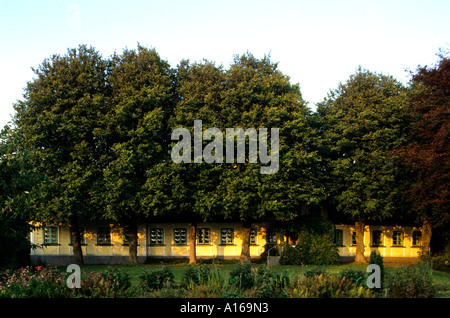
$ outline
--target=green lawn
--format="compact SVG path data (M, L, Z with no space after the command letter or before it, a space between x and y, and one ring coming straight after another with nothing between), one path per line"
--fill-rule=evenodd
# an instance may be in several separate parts
M299 274L308 269L315 268L319 268L326 271L331 274L337 274L346 268L351 268L366 271L367 267L367 264L349 264L322 266L314 266L310 265L306 266L284 265L276 265L269 267L275 272L280 273L284 272L291 276ZM433 280L436 285L439 288L438 297L450 297L450 273L433 271ZM160 268L163 264L148 264L130 265L125 264L125 265L115 265L128 272L133 283L136 284L140 273L145 270L150 270L154 268ZM166 264L174 274L176 283L179 283L184 273L188 266L187 264ZM82 272L88 273L93 272L103 271L107 269L109 265L86 265L82 267ZM214 264L219 268L221 272L227 275L236 264ZM396 265L385 264L386 271ZM261 266L256 264L253 266Z

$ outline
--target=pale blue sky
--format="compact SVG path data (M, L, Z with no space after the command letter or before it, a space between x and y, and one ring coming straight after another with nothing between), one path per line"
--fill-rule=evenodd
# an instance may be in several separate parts
M433 64L437 59L435 54L440 47L448 47L450 42L450 0L406 1L287 1L283 0L269 1L260 0L196 1L165 0L155 1L114 1L110 0L68 1L6 1L0 0L1 69L0 90L0 128L8 122L13 111L12 104L22 98L23 86L34 77L30 67L36 67L46 58L55 53L63 54L70 48L83 44L92 45L106 57L115 51L120 52L124 47L135 48L138 43L153 48L174 67L183 59L198 60L205 58L228 67L235 54L242 54L248 51L259 58L269 53L284 74L290 76L292 83L300 83L302 94L312 108L325 97L328 91L347 79L359 65L370 70L392 75L402 81L410 80L406 69L415 69L419 65Z

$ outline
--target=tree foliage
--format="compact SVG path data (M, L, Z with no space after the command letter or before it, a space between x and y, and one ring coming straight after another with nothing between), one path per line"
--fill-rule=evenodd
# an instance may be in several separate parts
M421 218L429 218L432 223L441 226L448 223L450 219L449 209L450 199L450 144L449 140L450 124L450 58L442 52L439 62L434 67L420 67L412 77L413 87L411 97L415 119L413 126L412 142L400 152L402 160L413 165L413 171L416 176L416 181L409 193L412 200L414 209L418 212Z
M359 68L345 83L341 83L337 89L331 91L326 99L318 105L318 112L322 120L321 134L324 144L323 150L328 162L327 168L328 174L326 181L332 200L336 205L337 209L348 215L356 222L357 234L357 261L362 261L363 257L362 233L364 229L364 222L376 220L382 221L398 213L402 207L399 203L406 185L404 181L406 171L396 164L393 150L408 143L408 132L411 120L407 95L407 88L390 76L370 72Z
M28 153L30 165L41 175L46 175L46 179L33 189L34 193L30 202L30 220L42 223L69 223L74 225L74 234L78 232L78 219L82 217L93 217L98 211L93 191L101 177L101 170L98 164L102 149L97 147L96 130L106 112L106 70L107 64L97 51L90 47L81 46L77 49L70 49L65 56L53 55L34 70L36 77L28 83L25 89L24 100L15 104L16 113L14 120L17 132L21 137L22 146L20 151ZM78 253L76 262L83 262Z

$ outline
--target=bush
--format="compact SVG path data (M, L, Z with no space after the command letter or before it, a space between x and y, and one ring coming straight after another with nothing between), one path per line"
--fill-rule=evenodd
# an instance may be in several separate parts
M449 272L450 270L450 244L448 245L447 245L444 251L439 254L432 257L431 258L432 268L435 270Z
M72 289L67 287L67 282L68 274L64 272L60 272L56 267L46 267L38 266L20 268L14 271L7 271L2 277L0 281L0 297L23 298L47 298L78 297L109 298L125 296L125 292L131 285L130 279L128 273L119 268L109 267L105 272L97 273L92 272L82 279L80 288L76 288Z
M284 273L282 274L278 274L271 271L263 266L257 268L253 269L254 285L252 294L257 297L265 298L274 297L285 297L284 289L290 285L290 281L288 276Z
M322 270L318 268L310 268L303 272L303 275L306 277L312 277L321 275L326 274L327 274L326 271Z
M13 298L44 298L67 297L71 294L72 290L66 287L66 273L58 271L56 267L46 268L40 266L34 267L27 266L27 267L17 269L13 271L8 269L1 277L0 286L0 297Z
M375 264L379 266L380 268L380 272L381 288L374 288L375 291L379 291L380 292L383 290L385 282L385 273L383 261L383 256L382 258L381 254L374 250L371 253L369 261L369 264Z
M240 291L244 292L244 297L260 297L264 298L273 297L285 297L284 289L289 286L290 282L289 278L285 273L281 274L274 273L269 269L262 265L254 268L248 263L236 265L231 271L229 280L230 288L229 292L234 292L235 295L238 295ZM232 289L233 287L237 288L237 291Z
M337 247L334 241L334 225L328 220L322 218L312 217L301 217L296 224L287 229L279 230L292 237L296 240L295 250L290 247L286 244L280 258L280 264L300 265L302 264L323 265L337 264L339 260L339 256Z
M202 264L200 265L190 265L183 275L180 286L185 289L185 297L189 298L210 297L230 297L235 294L236 288L230 286L225 276L220 271L218 267L209 265ZM239 295L235 295L235 297L240 297L240 293Z
M270 256L280 256L279 249L277 248L273 248L273 249L271 248L277 245L275 244L265 244L263 248L264 248L264 251L260 254L260 258L255 261L261 263L266 263L267 261L267 257L270 249Z
M340 272L338 276L341 278L345 278L353 282L355 285L360 286L365 286L366 288L366 272L360 270L348 268L346 268Z
M326 265L334 264L338 263L339 257L336 246L334 242L334 237L331 232L317 233L304 230L299 233L299 241L295 247L298 251L300 256L300 260L301 264Z
M386 281L386 288L387 292L386 296L390 298L426 298L435 296L436 291L432 283L432 274L430 269L422 265L416 265L414 266L403 266L394 268L388 273Z
M210 265L202 264L198 265L194 265L190 264L184 273L182 278L181 281L181 285L184 287L188 287L194 285L202 285L207 283L210 279L212 268Z
M280 260L280 264L283 265L300 265L301 263L301 256L299 250L294 247L288 244L283 245L283 250L281 254Z
M230 285L232 285L244 290L250 288L254 286L254 280L252 276L252 271L251 264L249 263L246 263L242 264L238 264L232 268L230 272L230 276L229 281Z
M321 274L318 276L308 276L302 275L295 278L288 290L288 296L292 298L374 298L375 296L372 291L362 286L358 286L353 282L346 278L328 274Z
M174 283L174 274L166 265L161 268L152 270L145 270L139 275L139 279L141 287L148 290L159 289L163 288L163 287Z

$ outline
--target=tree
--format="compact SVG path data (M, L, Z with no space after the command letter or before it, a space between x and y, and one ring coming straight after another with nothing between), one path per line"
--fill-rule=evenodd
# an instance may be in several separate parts
M264 150L259 143L258 154L259 162L252 162L249 153L245 160L245 165L238 162L224 165L215 197L220 198L220 213L224 218L242 222L242 250L240 259L244 262L250 260L250 233L252 225L256 220L267 219L286 221L291 221L300 214L302 207L319 203L325 196L325 188L321 185L315 165L321 160L311 146L314 132L308 121L310 113L301 95L299 85L291 84L288 77L278 70L278 64L272 62L269 57L258 59L249 53L236 57L227 74L226 96L223 102L222 117L224 121L224 128L241 128L245 130L254 128L258 133L259 142L261 137L261 129L268 129L267 153L272 157L270 163L261 163ZM269 165L274 169L265 175L261 167ZM250 137L245 141L247 152L252 141ZM278 129L278 136L272 133L272 128ZM234 148L238 148L238 138ZM276 147L271 142L277 140Z
M189 239L190 263L196 263L196 255L197 223L210 219L212 210L217 208L217 197L212 195L220 173L220 168L204 162L194 164L194 120L202 120L202 125L212 127L221 127L220 110L223 91L224 75L222 68L217 66L212 62L206 60L198 63L193 63L183 59L176 69L175 93L176 99L176 104L169 120L169 125L171 133L178 128L186 128L189 132L188 142L191 155L189 159L191 163L177 163L172 160L171 154L177 141L172 141L166 152L153 170L149 171L146 186L148 193L145 205L150 215L162 216L190 222ZM202 149L205 142L202 141ZM167 136L171 137L170 131Z
M399 213L402 192L406 185L404 181L404 170L396 164L393 150L408 143L408 132L410 121L410 107L407 101L407 88L390 76L374 73L359 68L345 83L339 85L337 89L331 91L326 99L319 104L317 110L322 120L321 137L327 150L325 156L329 158L327 167L328 175L326 181L332 200L337 204L337 209L348 215L355 221L356 237L356 262L365 262L363 240L365 222L376 220L385 220L389 217Z
M173 76L169 64L161 59L155 50L138 45L137 50L126 50L120 55L112 55L108 81L111 90L110 107L103 121L102 131L98 135L108 151L102 158L104 166L103 173L105 190L103 196L105 208L104 218L124 224L128 230L129 254L129 262L137 263L137 232L138 218L145 216L143 202L143 198L147 197L147 191L144 186L147 181L147 175L161 159L166 151L169 133L167 123L173 107Z
M1 130L0 137L0 189L3 189L0 193L0 266L14 266L27 264L29 259L30 250L29 233L31 225L28 223L30 211L27 206L33 186L40 180L33 169L29 169L27 163L28 157L26 152L22 151L19 136L7 125Z
M450 216L448 207L450 203L450 144L449 140L450 124L450 60L447 53L443 52L439 55L440 61L433 67L419 67L412 77L412 91L410 99L412 104L415 120L413 127L411 143L398 151L401 160L405 163L411 165L414 178L414 183L406 193L412 202L412 206L423 226L422 245L425 252L429 252L433 226L447 230Z
M37 76L25 87L24 100L13 105L16 111L13 122L22 144L22 150L28 154L30 164L37 174L48 176L34 188L29 205L33 213L29 218L43 224L51 222L68 224L72 227L74 263L83 264L79 226L79 218L94 215L97 210L93 195L93 190L101 176L101 170L98 164L102 149L97 146L95 133L107 107L105 100L106 84L106 62L94 48L82 45L75 49L69 49L66 55L62 56L56 54L45 60L37 69L32 69Z

